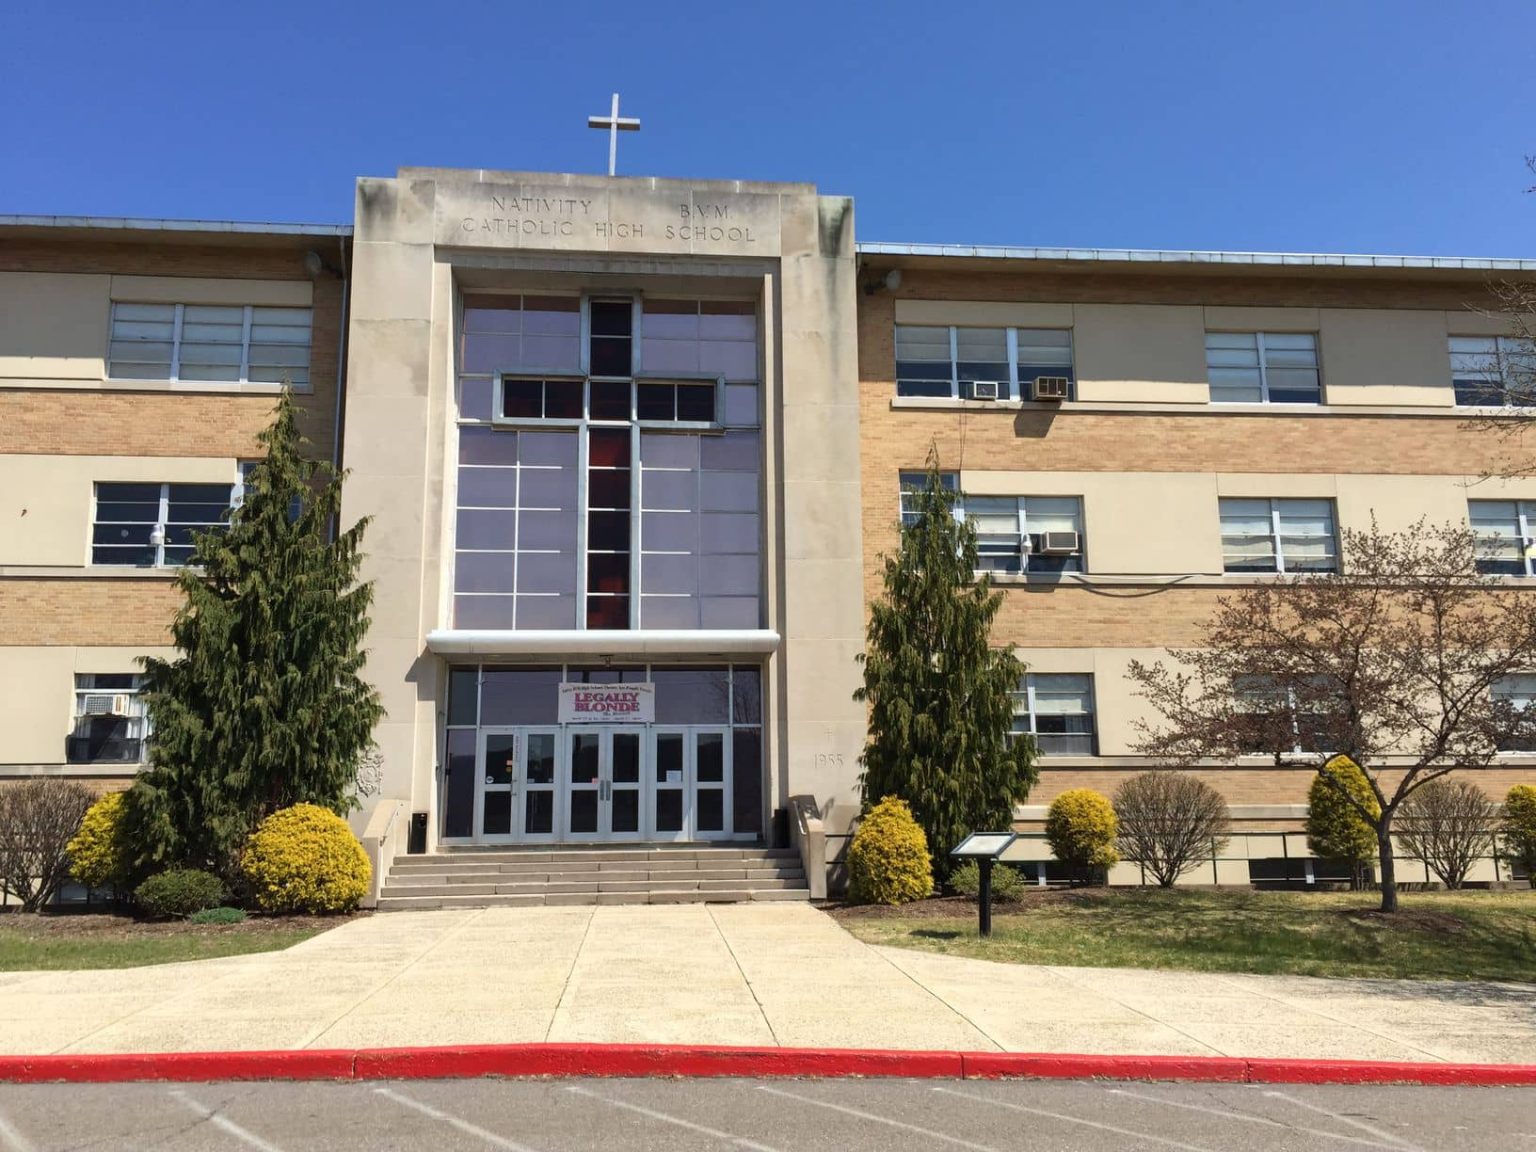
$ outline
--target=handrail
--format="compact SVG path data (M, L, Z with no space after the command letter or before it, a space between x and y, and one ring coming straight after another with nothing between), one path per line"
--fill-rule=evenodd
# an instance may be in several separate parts
M827 896L827 876L825 830L815 798L808 795L791 796L788 801L789 826L792 845L798 848L811 899L824 900Z

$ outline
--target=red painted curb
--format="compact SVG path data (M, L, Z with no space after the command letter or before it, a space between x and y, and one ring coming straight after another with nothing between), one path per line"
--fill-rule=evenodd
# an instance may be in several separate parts
M1217 1082L1245 1082L1248 1077L1248 1062L1240 1058L1210 1057L997 1053L966 1053L962 1055L963 1077L969 1079L987 1078L1169 1080Z
M1050 1054L619 1044L513 1044L379 1049L77 1055L0 1056L0 1083L171 1081L435 1079L493 1077L781 1077L836 1078L840 1077L1086 1079L1272 1083L1398 1083L1476 1086L1536 1085L1536 1065L1405 1063L1361 1061L1254 1059L1216 1057Z

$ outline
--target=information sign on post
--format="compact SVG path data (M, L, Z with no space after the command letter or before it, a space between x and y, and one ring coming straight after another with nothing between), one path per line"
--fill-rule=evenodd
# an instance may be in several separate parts
M993 865L1001 858L1004 851L1017 839L1017 834L1012 832L977 832L970 835L951 851L951 857L962 860L975 860L978 865L980 880L978 898L980 935L985 938L991 936L991 881Z

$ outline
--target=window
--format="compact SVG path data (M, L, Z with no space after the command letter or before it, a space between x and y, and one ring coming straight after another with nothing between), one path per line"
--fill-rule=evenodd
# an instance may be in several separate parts
M1012 735L1033 735L1041 755L1096 755L1093 694L1093 676L1089 674L1035 674L1027 675L1014 695L1014 716Z
M966 496L962 498L963 513L976 523L978 548L978 570L999 573L1081 572L1083 568L1081 500L1076 497L988 497ZM1046 533L1071 533L1077 536L1076 549L1047 553ZM1064 542L1058 534L1050 541L1054 546ZM1025 540L1030 544L1027 553L1022 547Z
M1495 683L1491 690L1496 702L1506 702L1520 713L1528 714L1536 698L1536 675L1521 674L1506 677ZM1536 752L1536 734L1502 732L1497 751L1523 753Z
M1482 573L1522 576L1536 575L1536 541L1532 535L1532 523L1536 518L1536 502L1521 501L1473 500L1468 502L1470 524L1475 537L1477 570Z
M1327 751L1331 698L1322 679L1310 680L1300 684L1280 684L1267 675L1240 675L1233 678L1233 691L1243 724L1242 743L1248 752L1267 755L1317 753Z
M74 724L66 745L66 761L72 764L110 763L137 763L142 761L147 730L147 721L141 691L142 678L134 674L76 674L75 680Z
M904 471L899 473L900 491L900 513L903 526L910 526L918 520L918 505L917 496L927 488L928 473L924 471ZM943 489L958 496L959 486L959 474L955 472L941 472L938 476ZM958 498L955 502L956 516L963 516Z
M1536 345L1529 339L1506 337L1452 337L1448 338L1455 403L1461 406L1493 406L1528 405L1536 401Z
M1317 404L1322 401L1315 334L1306 333L1206 332L1206 344L1210 398L1213 403L1294 403Z
M203 382L286 382L301 390L309 385L312 309L306 308L113 302L108 376L117 379L173 380Z
M95 511L92 534L91 563L96 565L181 566L190 562L193 552L193 533L220 528L224 524L232 502L233 486L228 484L133 483L97 483L95 490Z
M1229 573L1288 572L1336 573L1338 569L1334 510L1332 500L1221 498L1219 504L1224 570Z
M1070 329L983 328L897 325L895 333L897 396L973 399L977 381L996 382L999 399L1027 397L1032 380L1040 376L1074 377Z

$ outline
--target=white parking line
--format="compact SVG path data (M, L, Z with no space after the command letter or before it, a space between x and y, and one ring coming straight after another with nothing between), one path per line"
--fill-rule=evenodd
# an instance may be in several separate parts
M170 1095L213 1126L261 1152L282 1152L281 1149L209 1108L182 1090L176 1089L171 1091Z
M1401 1146L1395 1143L1388 1144L1299 1125L1289 1124L1245 1112L1207 1107L1180 1101L1174 1101L1127 1090L1114 1088L1106 1090L1111 1094L1151 1102L1167 1107L1197 1112L1232 1120L1236 1120L1324 1137L1330 1140L1346 1142L1376 1149L1399 1150Z
M765 1085L757 1085L758 1090L806 1104L824 1108L865 1120L909 1131L936 1140L970 1149L974 1152L999 1152L999 1150L936 1131L814 1098L800 1095Z
M1187 1152L1216 1152L1216 1150L1187 1144L1168 1138L1145 1132L1126 1129L1070 1115L1022 1105L989 1097L934 1086L934 1091L961 1098L1079 1125L1119 1135L1166 1145Z
M603 1103L717 1139L725 1140L736 1146L756 1152L778 1152L777 1149L737 1136L638 1105L598 1094L588 1089L576 1086L568 1086L568 1091Z
M386 1087L374 1087L375 1092L400 1105L414 1110L433 1119L447 1124L458 1130L508 1152L536 1152L532 1148L509 1139Z
M11 1152L36 1152L35 1146L22 1135L7 1118L4 1113L0 1113L0 1145Z
M1420 1147L1407 1141L1393 1133L1388 1132L1348 1116L1333 1112L1278 1091L1271 1091L1263 1093L1269 1097L1279 1099L1315 1113L1323 1115L1377 1137L1409 1152L1425 1152Z

